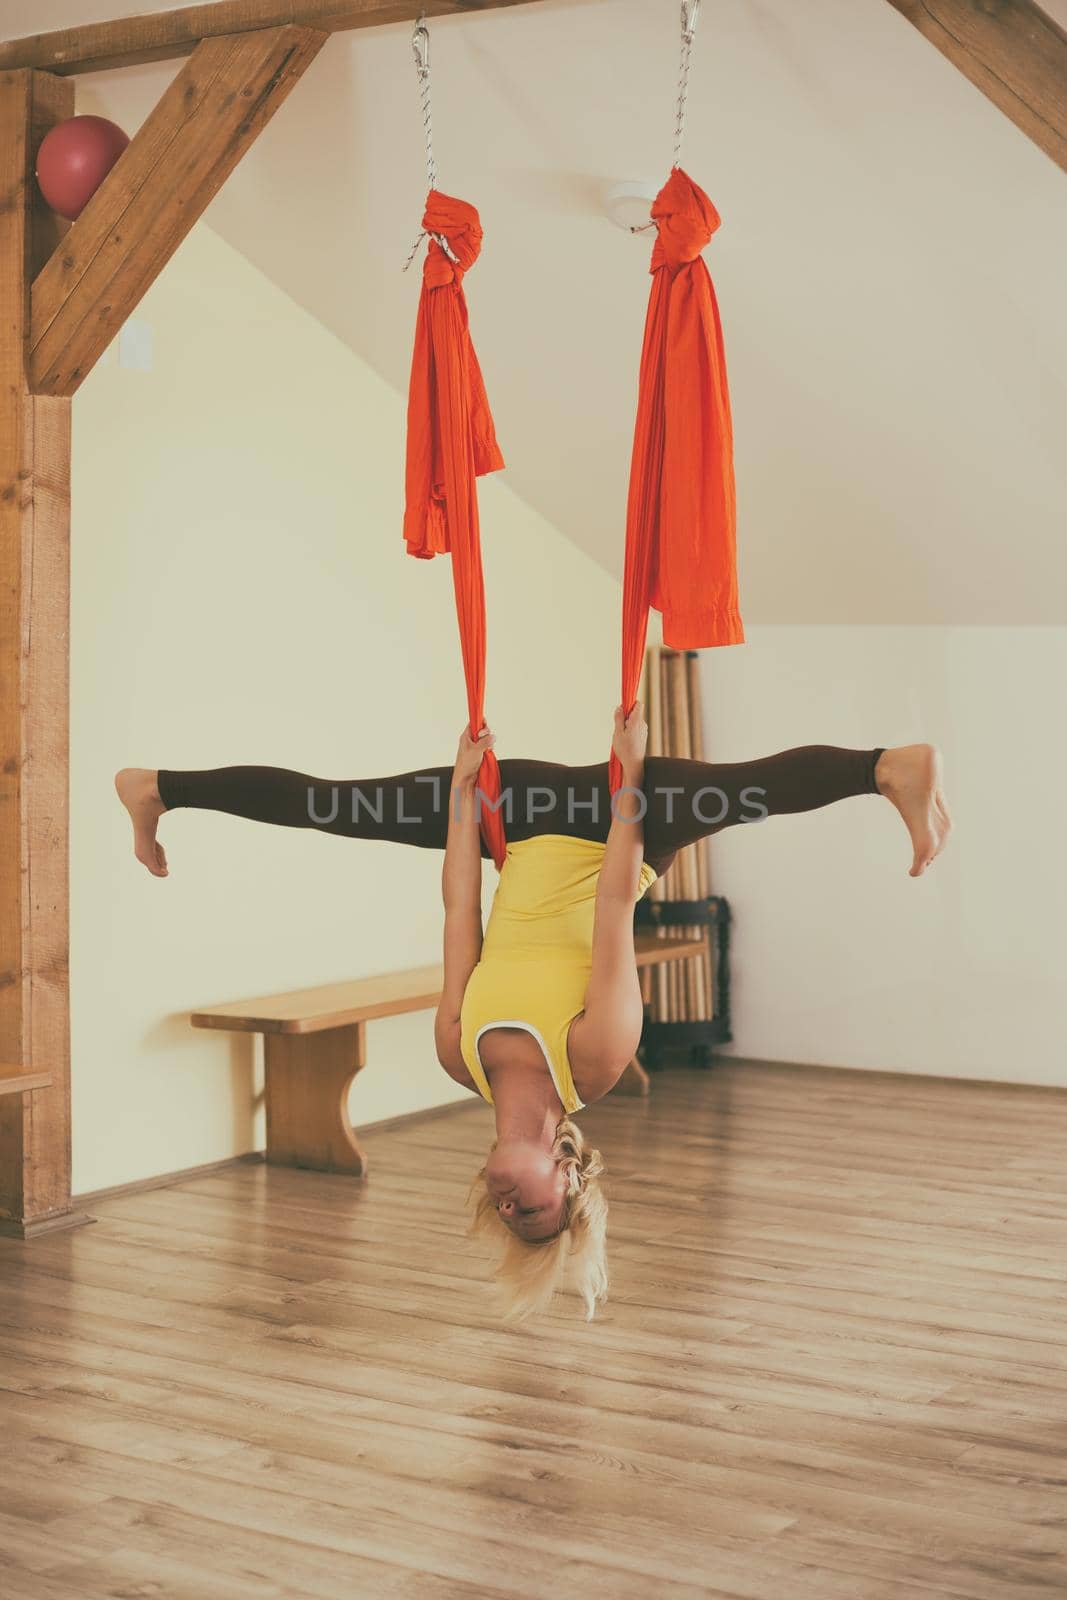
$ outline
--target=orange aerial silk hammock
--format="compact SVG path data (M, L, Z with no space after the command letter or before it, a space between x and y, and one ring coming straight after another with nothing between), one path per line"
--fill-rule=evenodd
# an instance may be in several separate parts
M675 167L652 207L658 235L651 262L652 284L642 354L628 502L622 633L622 704L632 710L641 676L650 607L662 611L664 643L679 650L740 643L745 639L738 607L732 431L722 336L714 291L701 253L720 221L710 199L680 168ZM431 236L424 267L409 394L404 535L408 553L423 559L450 552L472 737L477 737L484 717L486 618L476 478L503 466L478 362L471 341L462 279L479 254L483 234L475 208L431 188L422 225ZM491 752L485 756L479 774L481 834L499 869L506 853L498 763ZM612 753L609 782L613 795L622 785L621 765Z
M651 264L652 282L641 359L638 402L628 497L622 631L622 703L628 715L636 699L642 671L650 607L662 612L664 644L681 650L743 643L744 635L738 602L732 425L721 327L713 285L701 253L721 220L707 194L679 167L675 167L653 203L651 215L658 229ZM622 786L622 766L612 753L609 779L612 795Z
M430 237L424 268L409 389L404 536L408 553L423 560L451 552L454 591L467 693L470 735L476 739L483 724L486 663L486 615L476 477L503 467L482 376L470 336L463 278L480 253L482 232L476 208L431 188L421 226ZM498 869L503 865L506 843L500 804L500 774L496 758L490 750L483 758L478 780L481 833ZM451 258L438 240L446 241Z

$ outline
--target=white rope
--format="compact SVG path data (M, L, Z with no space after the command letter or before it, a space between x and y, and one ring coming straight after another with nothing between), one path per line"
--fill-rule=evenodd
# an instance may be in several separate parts
M433 150L433 138L430 69L430 38L424 12L417 21L412 38L412 46L416 68L425 143L428 189L433 191L437 186L437 170ZM447 240L443 235L432 233L430 235L454 264L458 261ZM423 230L418 234L402 270L407 271L411 265L427 232Z
M681 11L681 29L682 35L674 150L672 170L679 166L684 133L692 47L700 0L682 0Z
M681 0L681 58L680 62L672 171L679 167L684 134L692 48L700 0ZM657 226L654 220L641 225L631 225L630 232L634 234L649 230Z
M430 70L430 37L424 13L420 17L413 32L412 45L417 74L426 153L428 189L436 188L436 165L433 152L433 139Z

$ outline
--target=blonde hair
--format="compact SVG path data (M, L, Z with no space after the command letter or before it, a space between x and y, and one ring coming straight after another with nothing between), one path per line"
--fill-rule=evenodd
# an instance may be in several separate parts
M495 1274L507 1321L519 1321L546 1309L570 1268L574 1286L584 1302L587 1320L593 1319L598 1303L607 1297L606 1228L608 1205L598 1180L605 1168L599 1150L588 1147L578 1126L565 1115L557 1124L551 1154L565 1174L565 1188L559 1232L542 1241L524 1240L513 1233L503 1221L485 1183L485 1165L475 1176L467 1199L477 1191L469 1235L485 1235L501 1243L504 1249Z

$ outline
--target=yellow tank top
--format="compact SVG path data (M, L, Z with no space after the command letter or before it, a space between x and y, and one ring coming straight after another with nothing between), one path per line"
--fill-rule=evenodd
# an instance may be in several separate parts
M483 942L481 957L466 986L461 1011L461 1052L473 1080L483 1097L492 1104L492 1096L478 1050L480 1036L496 1025L529 1031L539 1045L566 1113L583 1108L573 1081L567 1046L568 1027L584 1007L591 966L596 889L606 847L602 843L548 833L508 845ZM653 868L643 863L638 899L657 877Z

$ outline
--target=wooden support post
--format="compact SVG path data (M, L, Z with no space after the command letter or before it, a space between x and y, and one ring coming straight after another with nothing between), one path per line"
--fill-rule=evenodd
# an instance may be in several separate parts
M199 45L34 282L32 290L29 370L31 387L36 394L72 395L240 160L295 85L326 40L326 33L292 26L205 40Z
M356 1074L366 1063L364 1022L312 1033L267 1033L264 1038L267 1139L266 1161L276 1164L363 1177L367 1169L367 1160L355 1137L348 1113L349 1089Z
M57 239L54 227L37 198L33 170L37 145L50 127L74 112L73 84L45 74L18 70L0 73L0 1060L22 1067L37 1087L0 1099L0 1231L24 1235L88 1219L71 1211L68 956L68 695L70 404L66 399L36 399L29 393L26 369L30 281L35 264Z
M25 1235L87 1219L71 1211L68 880L70 396L315 55L327 35L305 27L285 26L202 43L69 232L43 207L34 180L35 154L46 131L75 110L71 82L26 68L0 70L0 1060L25 1070L36 1086L0 1096L0 1231ZM363 1170L350 1130L347 1145L337 1151L349 1170Z

